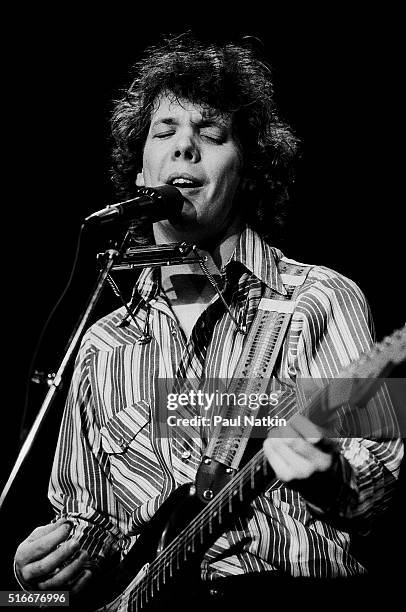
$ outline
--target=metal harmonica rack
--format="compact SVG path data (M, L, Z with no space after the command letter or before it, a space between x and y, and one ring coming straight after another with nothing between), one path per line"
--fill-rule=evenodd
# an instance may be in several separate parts
M190 262L197 263L200 261L206 261L207 258L199 255L194 244L184 242L180 243L174 243L162 245L155 245L140 247L130 247L125 250L122 255L118 256L112 267L112 271L132 270L143 267L164 266L177 265ZM98 262L102 262L107 258L109 251L97 255Z

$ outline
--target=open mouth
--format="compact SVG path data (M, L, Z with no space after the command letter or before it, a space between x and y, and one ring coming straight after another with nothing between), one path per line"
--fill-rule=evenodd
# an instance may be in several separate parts
M198 188L202 186L202 182L194 177L186 175L178 175L176 176L172 176L168 178L167 184L172 185L178 188L183 189L193 189Z

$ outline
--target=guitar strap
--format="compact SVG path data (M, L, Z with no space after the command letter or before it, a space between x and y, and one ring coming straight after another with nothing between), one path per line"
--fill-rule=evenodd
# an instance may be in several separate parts
M287 332L296 303L296 298L312 267L284 258L278 262L278 270L286 291L285 297L267 287L259 303L257 311L246 338L232 381L227 390L228 397L239 398L248 398L254 394L264 393L269 385L275 364ZM221 421L215 427L211 435L200 466L197 479L199 489L206 486L204 474L207 470L203 466L213 460L223 464L233 471L237 470L252 430L254 420L243 418L248 415L252 417L258 416L260 405L254 409L246 402L227 403L221 407Z

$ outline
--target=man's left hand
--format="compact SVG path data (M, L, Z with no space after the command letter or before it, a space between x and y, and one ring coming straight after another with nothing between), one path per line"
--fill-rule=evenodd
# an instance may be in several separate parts
M314 446L323 439L322 431L308 419L302 415L296 414L286 425L273 428L264 443L264 452L278 479L287 483L293 480L305 480L315 473L327 471L331 467L333 460L333 453L325 452Z

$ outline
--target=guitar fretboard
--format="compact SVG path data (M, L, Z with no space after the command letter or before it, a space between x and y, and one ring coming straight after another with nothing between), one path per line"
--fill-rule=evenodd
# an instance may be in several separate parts
M225 529L227 523L234 515L240 505L249 503L258 495L258 491L265 489L276 477L261 448L247 463L201 511L186 529L181 532L149 566L147 574L130 594L131 609L142 610L150 601L185 565L208 548ZM356 388L358 401L369 391L371 380L389 367L406 360L406 325L372 348L344 370L340 375L341 380L359 378ZM336 410L330 408L331 389L328 384L315 395L306 408L306 414L311 418L313 414L318 414L318 424L331 422L335 418ZM342 401L348 401L347 395L354 388L342 386L340 390L343 394ZM354 409L350 401L347 409Z
M239 505L248 503L257 496L257 489L273 479L275 475L264 454L262 448L244 467L195 518L188 528L175 538L171 543L149 566L147 575L131 594L131 603L138 610L146 606L149 602L165 585L167 581L172 580L182 568L210 545L224 528L228 520L234 515Z

